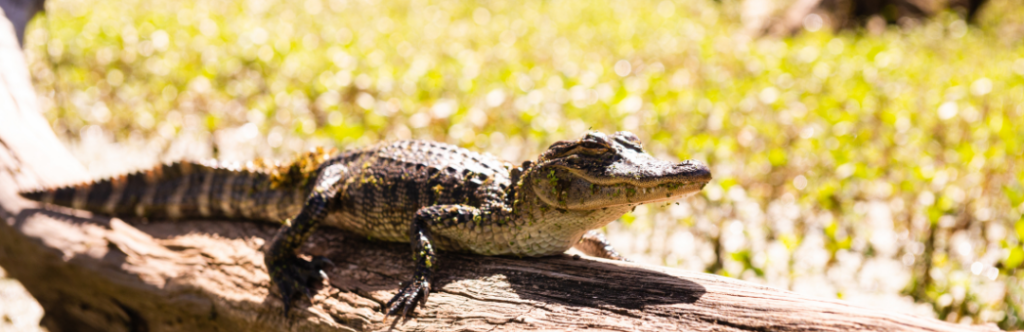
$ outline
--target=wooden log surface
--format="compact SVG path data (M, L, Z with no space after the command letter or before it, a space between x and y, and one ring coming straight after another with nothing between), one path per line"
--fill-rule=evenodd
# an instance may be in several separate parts
M327 256L337 264L326 271L329 278L310 302L301 301L286 319L278 294L270 291L261 248L276 232L275 225L223 221L135 222L93 215L73 209L45 206L22 199L17 190L86 180L86 170L60 144L37 111L24 62L10 29L0 28L0 220L0 266L24 285L46 310L44 325L51 331L295 330L308 331L387 330L380 307L412 273L408 245L369 242L336 230L322 228L302 251L307 254ZM932 319L859 307L837 300L814 298L724 277L660 267L565 255L533 259L479 256L443 253L435 282L435 290L426 305L395 329L399 330L435 331L596 330L633 331L691 330L704 331L996 331L995 326L961 326Z

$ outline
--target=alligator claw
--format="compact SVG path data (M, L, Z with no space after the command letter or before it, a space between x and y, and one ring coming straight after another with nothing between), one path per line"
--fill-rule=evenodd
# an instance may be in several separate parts
M417 306L425 304L430 292L431 287L429 281L423 280L417 280L406 284L401 289L385 306L385 322L389 316L393 316L401 310L401 315L397 316L394 322L396 323L400 320L406 319L409 311L414 311Z
M327 264L331 264L328 259L321 257L315 257L310 261L306 261L300 258L294 256L271 262L268 267L272 281L278 288L281 294L284 305L284 316L287 317L292 301L296 294L303 294L311 301L313 297L312 288L320 284L326 275L321 269Z

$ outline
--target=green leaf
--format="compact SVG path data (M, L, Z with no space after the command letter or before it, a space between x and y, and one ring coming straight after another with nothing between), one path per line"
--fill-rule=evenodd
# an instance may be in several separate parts
M1019 242L1024 242L1024 214L1022 214L1021 219L1016 222L1015 227L1016 232Z
M1010 250L1010 253L1006 259L1004 263L1007 270L1012 270L1020 266L1023 261L1024 263L1024 249L1021 248L1021 246L1016 246Z
M630 225L636 220L636 216L635 215L631 213L627 213L620 218L620 221L626 225Z
M786 153L781 148L775 148L770 151L769 155L769 159L773 166L780 166L785 165L788 161Z

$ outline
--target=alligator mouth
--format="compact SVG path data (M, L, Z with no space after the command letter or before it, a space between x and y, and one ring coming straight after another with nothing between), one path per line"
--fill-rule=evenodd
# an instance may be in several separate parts
M692 182L667 182L652 186L637 186L627 183L623 183L608 185L601 185L595 184L590 188L592 196L601 197L605 199L592 199L590 204L582 202L576 206L580 208L607 207L623 205L635 205L677 200L697 193L708 183L701 181Z
M689 160L678 164L665 162L645 167L635 167L639 171L621 170L612 170L608 173L596 175L585 170L566 167L561 167L576 176L576 190L585 191L578 202L569 201L565 202L570 209L591 209L627 205L634 205L677 200L698 193L712 178L707 166L700 162Z
M630 169L615 169L596 175L583 169L562 167L574 175L596 185L606 186L625 185L641 188L653 188L663 186L688 186L694 184L701 184L696 190L699 190L712 179L709 168L703 163L695 160L689 160L679 163L659 162L655 164L636 167L630 167Z

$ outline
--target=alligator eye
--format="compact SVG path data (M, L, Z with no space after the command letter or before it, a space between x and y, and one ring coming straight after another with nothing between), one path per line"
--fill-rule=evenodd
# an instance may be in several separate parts
M608 149L608 146L595 142L584 142L580 145L584 148L594 150L604 150Z
M629 132L619 132L616 136L616 141L624 145L640 152L644 151L643 150L643 146L639 139L633 134Z

